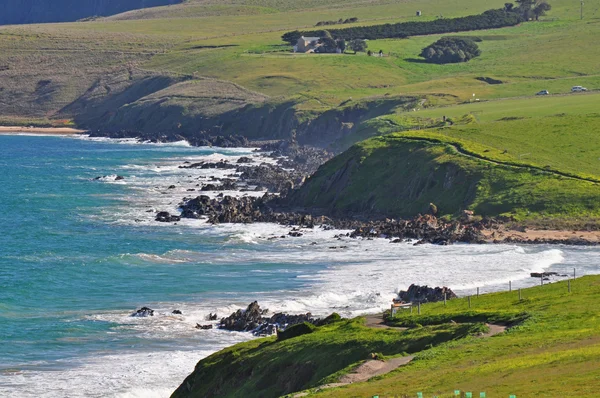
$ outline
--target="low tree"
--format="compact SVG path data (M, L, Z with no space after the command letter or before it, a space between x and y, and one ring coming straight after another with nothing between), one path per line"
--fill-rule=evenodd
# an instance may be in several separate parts
M359 52L364 52L366 51L368 46L366 41L364 40L358 39L354 39L349 42L348 45L349 48L356 53Z
M338 45L336 41L333 38L330 32L326 30L324 30L319 42L321 44L316 51L316 52L323 53L334 53L337 51Z
M536 20L539 20L539 17L542 16L546 15L546 12L551 10L551 5L545 1L540 1L535 4L533 8L532 12Z
M339 39L335 42L337 43L337 47L343 54L346 49L346 43L344 39Z
M289 32L288 32L282 35L282 40L292 45L295 45L302 36L301 32L297 30Z
M534 20L539 20L539 17L547 14L545 13L551 9L551 5L544 0L514 0L517 2L518 6L516 10L520 13L525 20L536 19Z
M468 38L454 37L444 37L431 45L423 49L420 56L426 59L427 62L440 64L466 62L475 57L479 56L481 53L476 43Z

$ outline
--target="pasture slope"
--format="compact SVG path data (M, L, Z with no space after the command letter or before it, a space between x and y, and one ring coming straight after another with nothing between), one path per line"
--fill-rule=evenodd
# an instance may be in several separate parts
M391 328L369 328L362 317L318 327L311 333L281 341L274 337L262 338L230 347L200 361L193 372L173 394L173 398L210 397L293 397L301 390L308 397L416 397L418 391L429 397L451 398L455 390L474 392L473 397L484 391L488 397L507 397L511 394L521 397L597 397L600 344L599 323L594 306L600 295L600 277L589 276L571 281L571 293L565 281L523 290L521 301L517 291L488 294L472 297L470 309L467 298L449 300L447 305L436 303L421 305L421 314L407 312L387 321ZM322 385L336 382L371 358L373 352L387 360L414 354L414 359L408 364L385 375L375 377L366 382L355 383L332 389L319 389ZM489 330L485 323L508 325L508 331L489 338L478 338Z

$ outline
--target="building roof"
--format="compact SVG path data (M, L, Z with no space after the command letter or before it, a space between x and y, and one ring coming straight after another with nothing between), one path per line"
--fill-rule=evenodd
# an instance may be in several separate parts
M303 36L300 38L306 41L311 42L320 40L320 37L305 37Z

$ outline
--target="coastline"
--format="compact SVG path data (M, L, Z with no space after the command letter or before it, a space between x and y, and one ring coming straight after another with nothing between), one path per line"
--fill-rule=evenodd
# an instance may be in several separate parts
M63 127L35 127L13 126L0 126L0 134L3 135L24 134L47 135L74 135L87 133L87 130L83 130L79 129Z

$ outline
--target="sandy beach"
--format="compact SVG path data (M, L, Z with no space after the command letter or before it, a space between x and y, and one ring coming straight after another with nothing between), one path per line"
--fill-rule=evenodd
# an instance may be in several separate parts
M60 127L51 127L47 128L43 127L34 127L12 126L0 126L0 134L24 134L47 135L70 135L86 133L86 130L81 130L72 128Z
M591 244L600 244L600 231L584 231L562 230L532 230L527 229L525 232L501 228L502 229L484 230L482 231L487 241L491 243L495 240L502 240L507 238L511 238L519 240L533 240L537 239L552 240L580 240L589 242Z

